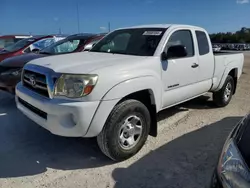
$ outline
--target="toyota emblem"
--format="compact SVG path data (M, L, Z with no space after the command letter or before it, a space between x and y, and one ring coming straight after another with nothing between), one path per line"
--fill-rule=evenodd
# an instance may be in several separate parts
M31 86L32 85L34 88L36 85L36 81L35 76L31 75L33 76L30 76L29 80L30 79Z

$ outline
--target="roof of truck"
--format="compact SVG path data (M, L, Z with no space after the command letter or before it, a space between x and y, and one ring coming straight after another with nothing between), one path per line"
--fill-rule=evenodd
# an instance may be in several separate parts
M141 25L129 27L130 28L168 28L174 24L151 24L149 25Z
M182 27L196 28L203 29L200 27L191 25L175 24L151 24L149 25L141 25L129 27L123 28L122 29L137 28L166 28L166 29L170 27L177 27L175 26Z

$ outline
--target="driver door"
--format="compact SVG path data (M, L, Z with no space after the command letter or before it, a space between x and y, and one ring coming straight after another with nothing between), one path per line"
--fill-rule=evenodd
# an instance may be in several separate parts
M167 55L168 47L175 45L183 45L187 51L187 55L185 57L177 58L168 58L168 60L162 62L162 78L164 91L162 104L164 108L180 103L199 94L199 90L196 90L197 85L199 76L199 64L197 56L195 54L195 44L193 32L188 29L183 30L177 30L171 33L169 38L164 50Z

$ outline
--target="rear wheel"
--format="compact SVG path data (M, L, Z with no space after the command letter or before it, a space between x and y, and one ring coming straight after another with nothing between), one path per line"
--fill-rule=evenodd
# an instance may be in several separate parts
M109 116L101 133L97 136L97 141L100 148L103 153L110 158L115 161L122 161L128 159L134 155L142 148L146 141L149 133L151 120L150 118L150 114L146 106L140 102L136 100L126 100L116 105Z
M228 105L231 100L235 86L234 81L235 80L231 77L233 76L228 75L222 88L218 91L213 93L213 100L218 107L224 107Z

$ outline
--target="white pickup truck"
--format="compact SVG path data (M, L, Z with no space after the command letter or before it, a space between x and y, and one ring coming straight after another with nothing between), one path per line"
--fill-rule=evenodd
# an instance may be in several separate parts
M212 92L214 102L220 107L227 106L236 90L237 82L242 73L244 58L243 54L221 53L214 55L208 33L203 28L185 25L147 25L114 30L99 42L88 52L49 57L33 60L24 67L22 75L22 81L16 86L16 99L17 107L28 117L52 133L57 135L69 137L97 137L98 144L103 153L113 160L120 161L127 159L136 154L143 146L149 135L157 136L157 113L162 110L202 95L208 92Z

